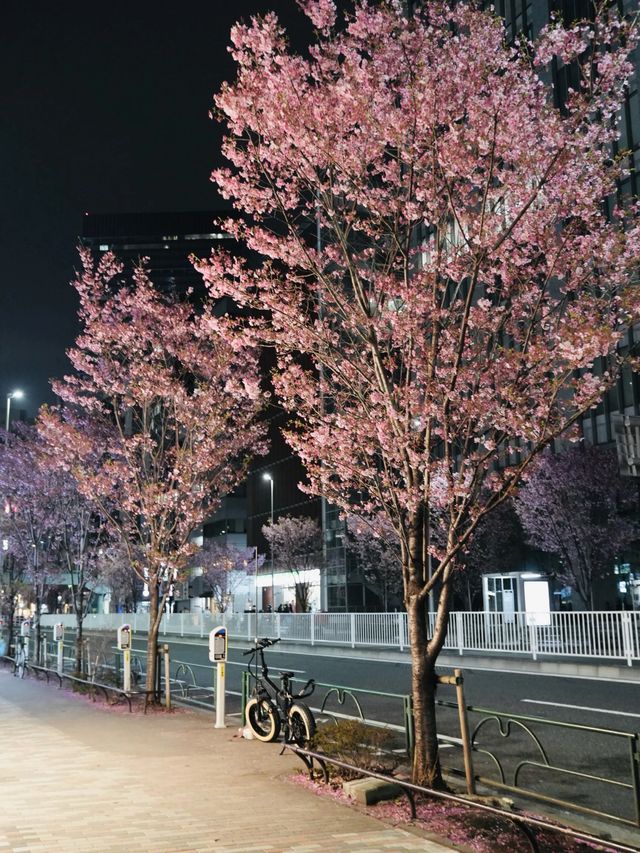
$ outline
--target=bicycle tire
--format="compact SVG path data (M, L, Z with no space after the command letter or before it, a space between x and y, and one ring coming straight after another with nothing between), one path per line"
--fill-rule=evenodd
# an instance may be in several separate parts
M290 740L300 747L306 746L313 737L316 730L316 726L314 716L308 706L301 702L297 702L292 705L288 714Z
M281 725L278 710L270 700L258 697L253 697L247 703L245 710L245 715L246 721L255 738L263 742L273 742L279 737Z

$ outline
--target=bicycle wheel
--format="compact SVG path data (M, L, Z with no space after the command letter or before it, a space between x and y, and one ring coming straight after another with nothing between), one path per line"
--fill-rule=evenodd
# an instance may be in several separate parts
M297 702L292 705L289 711L288 717L290 738L292 742L301 747L306 746L313 737L316 730L315 720L311 711L303 702Z
M257 697L253 697L248 701L245 711L246 720L255 738L264 742L271 742L276 740L280 733L280 719L279 714L272 702L267 699Z

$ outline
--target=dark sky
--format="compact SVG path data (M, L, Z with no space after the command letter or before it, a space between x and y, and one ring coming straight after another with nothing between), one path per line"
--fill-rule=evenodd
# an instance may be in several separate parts
M75 293L69 284L76 262L75 250L83 213L213 209L219 204L208 174L219 162L220 131L208 117L212 96L224 79L233 79L233 63L226 50L233 21L273 9L290 30L295 44L303 45L311 30L292 0L197 0L111 0L107 2L32 0L4 0L0 58L2 85L0 179L0 269L3 278L0 293L0 406L11 389L24 388L26 410L31 417L41 403L51 399L48 378L61 375L70 367L64 353L77 334Z

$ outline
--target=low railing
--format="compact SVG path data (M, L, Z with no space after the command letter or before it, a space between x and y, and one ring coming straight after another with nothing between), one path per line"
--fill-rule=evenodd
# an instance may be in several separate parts
M640 612L618 611L531 613L455 612L451 614L444 650L462 655L468 652L481 653L517 654L530 656L590 658L624 661L629 666L640 659ZM232 638L250 639L256 636L279 637L288 642L358 648L390 648L404 651L408 644L407 613L313 613L307 614L267 613L215 614L201 612L163 614L160 633L205 637L215 625L224 624ZM113 630L125 622L130 623L134 632L147 632L149 616L145 613L126 614L99 614L87 616L85 623L87 630ZM62 622L72 629L75 624L75 616L50 614L41 617L44 625Z

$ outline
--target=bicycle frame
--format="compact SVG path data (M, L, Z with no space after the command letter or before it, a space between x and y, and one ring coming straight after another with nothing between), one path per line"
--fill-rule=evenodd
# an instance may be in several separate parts
M287 719L290 708L295 701L309 696L315 688L314 679L309 679L299 693L294 696L291 692L291 677L287 675L280 676L280 686L269 677L269 669L265 660L264 650L268 644L263 645L264 641L257 641L256 647L250 650L252 655L248 663L248 670L254 681L253 693L271 701L277 708L283 724L287 726ZM255 673L250 669L255 659ZM268 645L272 645L280 640L269 641ZM259 666L262 674L258 675L258 666Z

